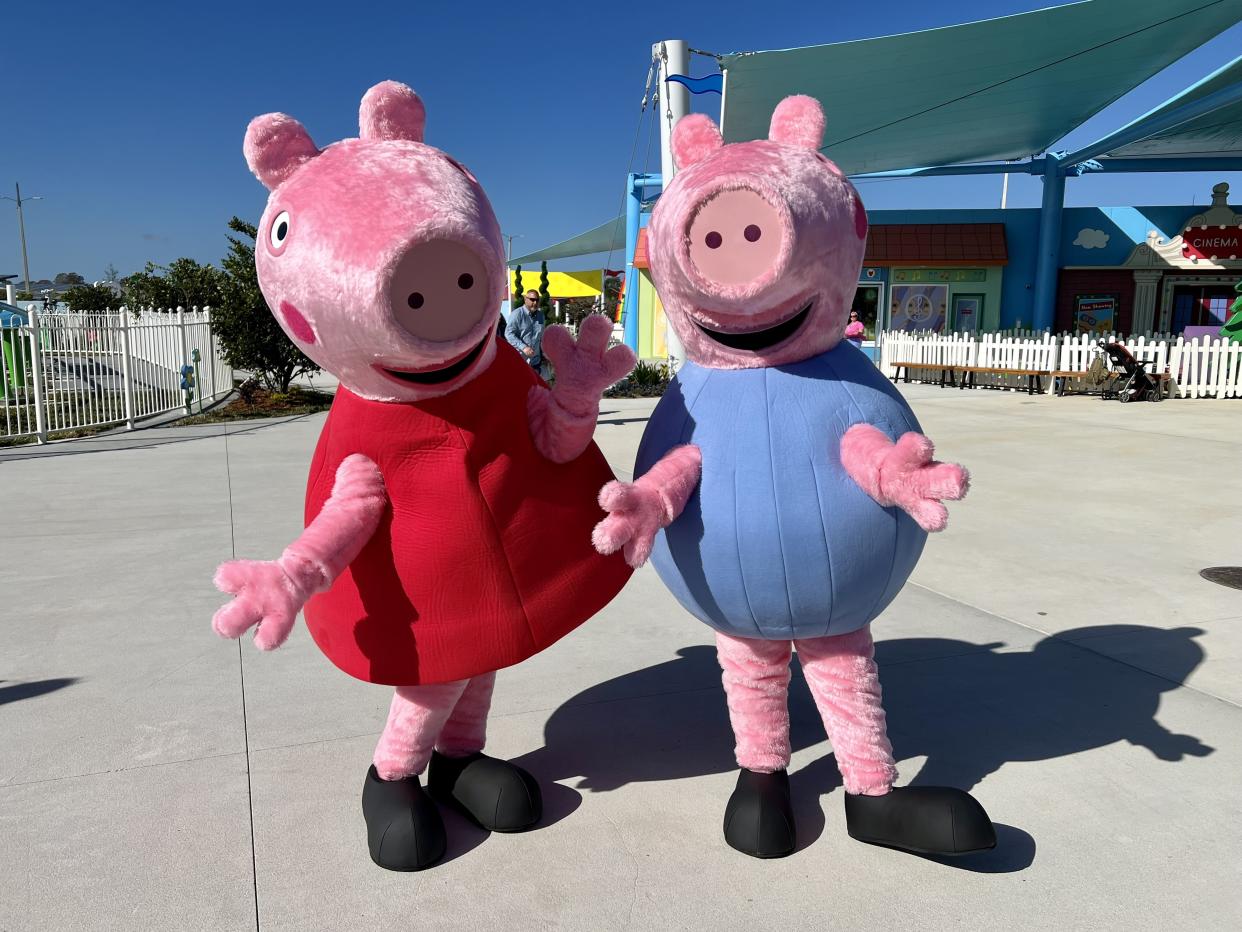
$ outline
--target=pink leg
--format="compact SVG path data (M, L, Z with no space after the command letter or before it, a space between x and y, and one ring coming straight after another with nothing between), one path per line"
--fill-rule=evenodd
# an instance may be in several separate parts
M790 761L788 690L792 649L790 642L739 638L717 633L718 658L723 671L723 682L736 743L736 758L739 766L752 771L769 773L785 769Z
M487 719L490 708L495 678L495 672L472 677L442 730L436 745L438 751L448 757L464 757L482 750L485 744Z
M849 634L799 640L795 642L803 670L834 750L846 791L858 795L884 795L891 789L897 773L887 733L877 666L874 661L874 644L868 627Z
M422 772L429 762L434 746L451 714L467 687L468 680L447 683L396 688L387 724L376 748L374 762L379 776L385 780L398 780Z

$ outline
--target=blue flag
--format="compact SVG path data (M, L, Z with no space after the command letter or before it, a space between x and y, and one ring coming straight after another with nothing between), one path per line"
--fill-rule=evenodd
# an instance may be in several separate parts
M723 75L719 73L705 77L693 78L682 75L669 75L667 81L683 84L693 94L713 93L722 94L723 86Z

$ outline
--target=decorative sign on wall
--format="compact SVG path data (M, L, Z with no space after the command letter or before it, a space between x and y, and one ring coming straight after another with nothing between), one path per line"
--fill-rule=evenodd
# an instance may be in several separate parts
M900 285L892 288L892 298L890 310L890 327L895 330L906 331L929 330L939 332L944 329L947 313L947 287L942 285L926 285L920 286Z
M1242 226L1199 226L1186 229L1182 235L1182 254L1184 258L1217 260L1224 259L1235 260L1242 256Z
M1117 299L1116 295L1078 295L1076 299L1075 328L1076 332L1083 333L1112 331L1114 328Z
M892 273L892 281L897 282L910 283L933 282L939 283L960 282L986 282L988 272L984 269L894 269Z

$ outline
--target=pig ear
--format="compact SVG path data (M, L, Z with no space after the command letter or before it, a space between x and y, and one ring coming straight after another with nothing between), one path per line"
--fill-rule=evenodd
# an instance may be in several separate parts
M671 147L676 164L681 169L704 159L723 145L721 133L715 123L704 114L692 114L684 117L677 123L672 134Z
M771 118L769 137L771 141L818 151L822 144L825 125L825 117L820 103L814 98L803 95L796 95L785 98L778 104Z
M426 116L424 104L415 92L406 85L393 81L386 81L372 87L362 99L359 118L361 138L373 140L406 140L416 142L423 142Z
M302 125L294 119L284 114L274 113L257 117L249 123L244 142L244 155L251 170L269 190L274 190L306 162L318 155L319 151Z

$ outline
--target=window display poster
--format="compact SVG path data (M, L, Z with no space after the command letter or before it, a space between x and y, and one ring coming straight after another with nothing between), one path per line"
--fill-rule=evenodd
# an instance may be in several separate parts
M906 332L922 330L942 332L946 324L948 289L946 285L893 285L892 290L890 325L892 329Z
M1117 297L1113 295L1080 295L1076 297L1075 329L1077 333L1108 332L1114 331Z

